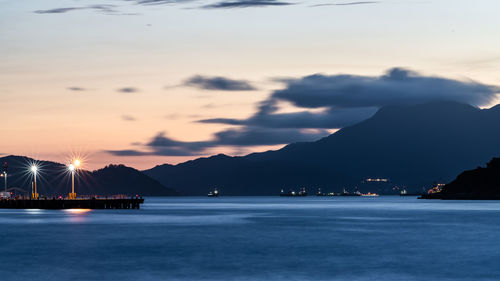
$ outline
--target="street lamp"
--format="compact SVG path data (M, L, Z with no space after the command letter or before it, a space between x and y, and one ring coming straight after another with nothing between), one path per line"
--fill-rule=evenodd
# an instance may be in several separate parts
M74 190L74 178L77 167L80 166L81 162L80 160L76 159L74 162L68 165L68 169L71 173L72 179L72 190L70 194L69 195L69 199L76 199L76 194Z
M6 187L8 186L7 183L7 173L5 170L3 173L4 181L5 191L6 193L8 188Z
M37 192L37 175L38 167L36 165L32 165L30 168L31 172L33 173L34 179L32 190L32 199L38 199L39 196Z
M7 192L8 186L7 181L7 177L8 163L6 162L4 163L3 172L4 182L5 188L5 192Z

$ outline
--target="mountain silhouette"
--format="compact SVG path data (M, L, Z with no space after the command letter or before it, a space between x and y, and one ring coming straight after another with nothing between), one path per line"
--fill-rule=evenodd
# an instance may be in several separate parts
M217 187L226 195L277 195L280 189L305 187L312 189L321 187L323 191L340 191L344 187L374 188L361 184L365 178L388 178L393 185L405 185L410 192L416 192L436 181L450 182L462 169L473 168L500 154L500 105L487 109L480 109L470 105L453 102L434 102L429 104L390 106L382 108L372 117L355 125L344 128L329 136L315 142L290 144L279 150L260 153L255 153L240 157L232 157L221 154L206 158L202 158L175 165L160 165L143 172L165 185L173 188L186 195L204 195L210 188Z
M107 196L121 194L121 195L160 196L166 196L177 195L176 191L165 187L160 183L141 172L135 169L121 165L110 165L95 171L78 170L75 179L75 192L79 195L96 195ZM71 177L65 165L59 163L48 161L36 161L39 171L37 174L37 185L38 193L42 196L66 196L71 190ZM1 164L8 163L8 187L18 194L29 194L31 191L31 184L33 177L29 169L31 163L35 163L35 160L27 157L19 156L9 156L0 158ZM0 191L4 190L3 179L0 185Z
M444 186L441 192L422 196L424 199L496 199L496 200L500 199L500 158L493 158L487 165L485 168L479 167L473 170L469 170L462 173L454 180L450 183Z

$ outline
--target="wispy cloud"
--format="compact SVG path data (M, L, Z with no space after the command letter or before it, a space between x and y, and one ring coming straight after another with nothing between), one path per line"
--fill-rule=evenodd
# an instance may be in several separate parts
M74 7L67 7L57 8L42 10L38 10L34 11L34 13L41 14L61 14L73 11L84 10L91 10L99 12L108 15L137 15L137 13L123 13L117 10L118 6L114 5L88 5L90 6Z
M130 149L128 150L106 150L105 152L109 153L116 156L139 156L152 155L150 152L148 155L148 153L137 150Z
M222 1L207 5L201 6L201 8L206 9L218 9L239 8L259 7L274 6L281 6L292 5L292 3L275 0L240 0L236 1Z
M361 1L357 2L353 2L337 3L328 3L312 5L309 7L313 7L330 6L346 6L357 5L372 4L376 4L381 2L379 1Z
M88 89L82 87L78 87L72 86L74 87L67 87L68 90L80 92L83 91L87 91Z
M246 91L255 90L257 89L246 80L238 80L217 76L219 77L211 77L196 75L184 81L183 85L188 86L195 87L200 89L209 90L232 91Z
M132 87L125 87L117 89L118 92L123 93L135 93L139 92L139 89Z
M107 150L108 153L119 156L138 156L149 155L172 156L193 156L204 155L208 153L207 149L220 146L245 147L249 146L272 145L285 144L294 142L311 141L328 135L328 132L324 130L310 131L306 131L287 129L283 129L279 130L253 127L247 127L240 129L230 129L219 132L214 135L213 139L205 141L186 142L173 139L166 136L164 132L160 132L147 143L143 145L144 149L140 150L129 149L125 150Z
M263 7L282 6L295 5L296 3L279 0L221 0L223 1L214 2L197 7L203 9L221 9L242 8ZM92 10L107 15L139 15L139 13L126 13L119 11L124 5L118 5L102 4L100 5L77 6L71 7L64 7L40 10L33 11L34 13L41 14L61 14L74 11L83 10ZM196 0L122 0L126 2L144 6L163 5L170 5L194 3L199 2ZM346 6L353 5L374 4L382 2L380 1L358 1L356 2L334 3L328 3L312 5L309 7L332 6Z
M57 14L64 13L75 10L88 9L85 7L68 7L64 8L58 8L43 10L38 10L34 11L34 13L43 14Z
M133 116L129 115L123 115L121 116L122 120L127 121L134 121L138 120Z

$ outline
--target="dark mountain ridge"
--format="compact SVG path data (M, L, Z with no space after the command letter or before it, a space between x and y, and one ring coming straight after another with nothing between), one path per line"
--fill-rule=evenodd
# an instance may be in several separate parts
M493 199L497 200L500 199L500 158L493 158L487 165L486 167L479 167L473 170L469 170L462 173L454 180L450 183L444 186L441 192L437 193L429 194L422 196L422 198L429 199L466 199L470 200L477 199Z
M290 144L279 150L260 153L255 153L240 157L221 155L198 159L175 165L160 165L144 172L167 186L174 187L183 194L192 195L204 195L210 187L219 187L225 195L276 195L281 188L297 188L303 186L313 189L320 187L324 190L340 190L344 186L356 187L367 177L378 177L389 178L393 184L406 185L410 191L420 191L422 187L436 181L449 181L465 167L474 167L500 154L500 106L482 110L470 105L453 102L436 102L427 104L400 106L391 106L382 108L372 117L355 125L344 128L329 136L315 142Z

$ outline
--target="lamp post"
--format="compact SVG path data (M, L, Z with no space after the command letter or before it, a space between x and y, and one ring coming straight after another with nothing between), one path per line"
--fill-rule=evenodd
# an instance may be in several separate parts
M74 162L68 165L68 169L71 173L72 189L70 194L69 195L69 199L76 199L76 194L74 188L75 183L74 182L74 178L76 171L77 167L81 164L80 160L76 159L78 160L74 160Z
M4 173L4 179L5 191L6 193L8 188L7 181L7 172L5 171L4 171L3 175Z
M7 177L8 164L6 161L4 164L3 170L4 182L5 187L5 191L6 193L8 188Z
M39 196L37 192L37 175L38 167L36 165L32 165L30 169L33 174L34 178L34 183L33 187L34 187L32 194L32 199L38 199Z

